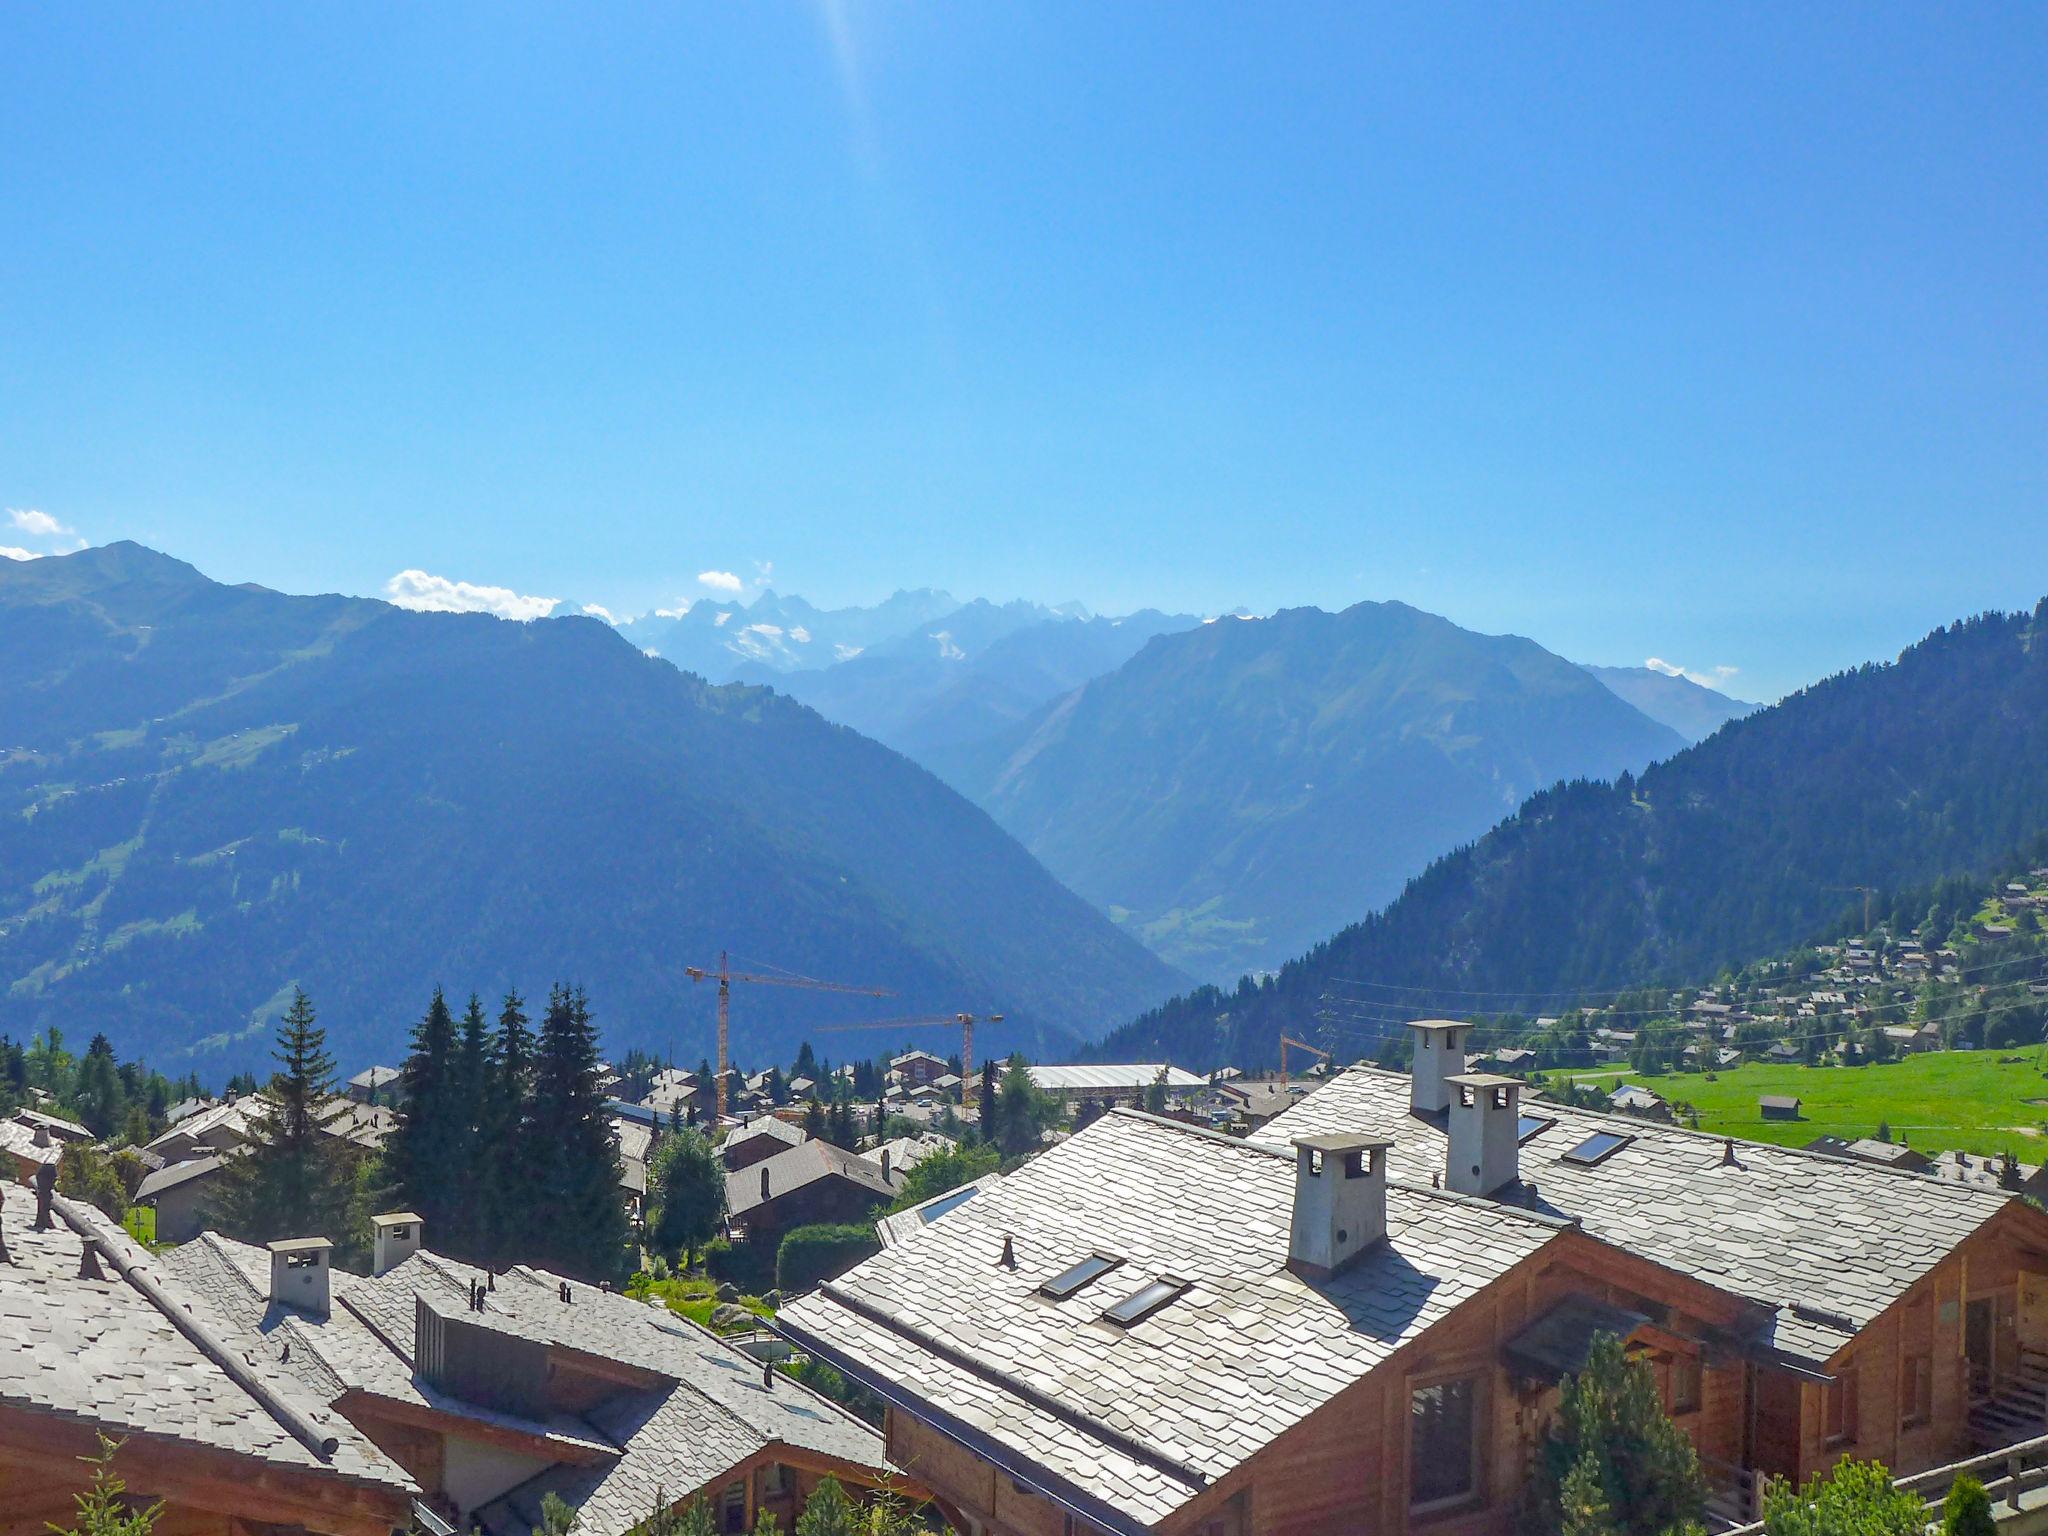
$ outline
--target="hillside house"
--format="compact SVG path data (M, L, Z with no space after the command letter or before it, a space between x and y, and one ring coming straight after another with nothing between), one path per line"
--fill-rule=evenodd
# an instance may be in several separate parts
M142 1179L134 1194L133 1203L151 1207L155 1213L155 1234L159 1243L183 1243L197 1236L206 1226L207 1209L219 1186L219 1174L225 1160L221 1154L187 1159L150 1172Z
M728 1222L750 1242L771 1243L795 1227L817 1223L853 1223L867 1220L876 1205L894 1200L901 1172L885 1176L877 1164L828 1142L812 1138L726 1176Z
M1660 1095L1639 1085L1623 1083L1608 1095L1609 1108L1618 1113L1664 1120L1671 1119L1671 1111L1667 1103Z
M422 1247L423 1225L411 1212L377 1217L373 1274L364 1278L329 1270L320 1238L256 1248L207 1233L162 1259L231 1345L298 1377L300 1391L372 1440L417 1483L443 1522L487 1536L531 1536L543 1495L551 1492L578 1510L577 1536L624 1536L653 1513L657 1493L672 1504L707 1498L723 1531L752 1531L759 1512L772 1513L786 1531L817 1479L829 1473L858 1490L886 1476L880 1436L830 1403L673 1313L523 1265L491 1275Z
M802 1128L769 1115L748 1118L728 1132L719 1145L720 1160L729 1172L753 1166L803 1143L806 1138Z
M32 1183L38 1169L45 1164L55 1164L61 1156L61 1145L43 1129L33 1127L18 1120L0 1120L0 1153L6 1154L5 1161L0 1161L0 1174L11 1172L15 1180L26 1187Z
M2048 1344L2048 1217L2009 1194L1545 1103L1523 1113L1519 1080L1461 1072L1460 1022L1418 1024L1417 1074L1349 1069L1243 1142L1125 1110L1111 1114L912 1237L784 1309L778 1326L886 1398L891 1457L926 1478L961 1529L1275 1536L1322 1532L1509 1531L1532 1443L1594 1335L1616 1333L1654 1364L1664 1405L1702 1452L1722 1519L1745 1515L1762 1473L1802 1479L1850 1453L1910 1472L2014 1435L2001 1414L2026 1398L2019 1351Z
M241 1340L212 1318L203 1298L99 1212L52 1194L40 1219L37 1196L20 1187L0 1187L0 1231L9 1259L0 1269L0 1489L6 1493L0 1528L13 1536L77 1523L75 1496L89 1480L79 1458L97 1454L96 1431L122 1442L113 1467L135 1492L167 1503L157 1529L183 1536L244 1536L259 1530L301 1530L327 1536L383 1536L419 1522L413 1506L421 1491L410 1474L260 1346L244 1359Z
M402 1069L375 1064L351 1076L347 1081L345 1089L346 1096L365 1105L382 1105L395 1107L403 1082Z
M913 1050L890 1059L887 1073L888 1079L901 1085L909 1093L932 1087L938 1079L951 1073L951 1068L946 1059L924 1050Z

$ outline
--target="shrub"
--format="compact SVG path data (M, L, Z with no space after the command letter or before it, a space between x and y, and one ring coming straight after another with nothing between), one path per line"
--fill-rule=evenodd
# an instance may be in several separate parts
M1996 1536L1996 1524L1989 1496L1983 1484L1973 1477L1965 1475L1955 1479L1944 1502L1941 1530L1944 1536Z
M837 1276L862 1260L880 1251L879 1241L870 1225L818 1225L794 1228L783 1239L777 1254L775 1281L777 1289L786 1295L801 1293Z

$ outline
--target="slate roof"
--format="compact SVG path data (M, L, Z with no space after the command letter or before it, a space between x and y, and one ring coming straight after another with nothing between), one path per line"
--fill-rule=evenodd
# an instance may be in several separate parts
M889 1153L889 1165L893 1174L900 1175L928 1157L955 1150L958 1144L950 1138L933 1131L914 1136L896 1137L860 1155L879 1170L884 1152Z
M1001 1184L1002 1174L991 1172L958 1189L941 1193L905 1210L882 1217L876 1223L877 1236L885 1248L896 1246L920 1234L932 1223L945 1217L968 1201Z
M734 1148L760 1137L767 1137L791 1146L801 1144L806 1138L802 1128L771 1116L761 1116L732 1129L720 1144L722 1152Z
M1162 1063L1143 1064L1077 1065L1031 1065L1028 1070L1034 1082L1041 1090L1049 1092L1132 1092L1149 1086L1157 1079ZM1207 1086L1204 1078L1177 1068L1167 1067L1167 1086L1172 1089L1192 1089Z
M901 1399L1058 1482L1069 1507L1115 1532L1152 1526L1555 1239L1567 1224L1412 1185L1388 1189L1388 1239L1331 1280L1309 1282L1286 1268L1296 1173L1293 1155L1130 1111L1113 1111L917 1234L781 1310L778 1329L857 1367ZM1100 1320L1101 1311L1162 1274L1191 1282L1177 1299L1125 1329ZM1063 1301L1041 1296L1039 1286L1095 1250L1125 1261ZM1007 1237L1015 1268L999 1261Z
M166 1190L196 1179L205 1177L217 1171L223 1162L220 1156L194 1158L181 1162L169 1164L146 1175L135 1191L134 1200L139 1203L157 1197Z
M878 1165L825 1141L812 1139L726 1176L728 1216L742 1219L746 1212L763 1204L762 1181L765 1170L770 1202L823 1178L840 1177L862 1186L878 1200L892 1199L896 1190L893 1180L883 1178Z
M1568 1108L1545 1101L1539 1113L1557 1122L1520 1147L1521 1203L1581 1220L1587 1233L1725 1290L1777 1308L1797 1300L1797 1312L1780 1329L1779 1345L1808 1363L1820 1364L1961 1242L2002 1210L2011 1196L1801 1150L1738 1141L1734 1165L1723 1162L1723 1139L1653 1121ZM1440 1121L1410 1113L1411 1079L1405 1074L1355 1066L1249 1137L1263 1146L1285 1148L1293 1137L1341 1130L1392 1139L1391 1175L1425 1181L1445 1168L1446 1139ZM1591 1167L1563 1161L1559 1155L1597 1131L1631 1138Z
M49 1138L44 1145L36 1145L34 1128L17 1120L0 1120L0 1151L38 1163L57 1162L61 1155L61 1145L56 1138Z
M201 1298L164 1265L93 1209L59 1200L60 1218L48 1232L33 1231L34 1196L18 1186L0 1187L0 1217L13 1263L0 1267L0 1401L91 1423L118 1437L137 1434L240 1455L268 1465L330 1476L411 1498L419 1492L408 1476L322 1401L317 1401L256 1341L209 1326ZM102 1261L103 1280L78 1279L85 1236L89 1234L124 1265L153 1279L172 1306L185 1308L188 1322L240 1357L269 1400L243 1387L115 1264ZM320 1455L296 1437L277 1405L299 1414L336 1443L332 1453Z
M556 1466L470 1515L489 1536L531 1536L543 1492L553 1492L579 1508L578 1536L619 1536L647 1518L657 1488L675 1497L711 1482L745 1459L780 1442L879 1473L886 1467L880 1434L784 1376L765 1388L759 1362L665 1309L572 1281L570 1303L560 1301L561 1276L523 1265L497 1274L482 1313L467 1310L468 1286L480 1272L423 1249L377 1278L333 1273L334 1305L325 1320L267 1304L267 1253L208 1233L171 1253L195 1294L251 1332L291 1339L290 1362L307 1389L328 1401L351 1389L542 1437L597 1464ZM453 1399L414 1374L416 1303L421 1299L465 1321L510 1335L628 1363L658 1379L650 1388L623 1390L584 1415L528 1420Z

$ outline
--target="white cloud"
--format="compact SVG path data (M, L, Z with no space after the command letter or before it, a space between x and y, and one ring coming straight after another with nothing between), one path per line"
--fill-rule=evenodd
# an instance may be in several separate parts
M616 625L619 621L609 610L599 604L582 604L581 611L584 615L598 618L609 624Z
M791 627L788 633L790 638L798 643L807 644L811 642L812 636L808 630L802 626Z
M75 535L74 530L58 521L54 516L38 509L17 509L10 508L7 513L14 528L33 537L50 538Z
M1737 675L1740 668L1725 664L1717 665L1706 671L1689 669L1654 656L1646 659L1644 667L1668 676L1681 677L1703 687L1717 689Z
M708 589L736 594L742 590L743 584L741 578L733 572L714 570L708 570L697 574L697 582Z
M0 558L19 561L25 561L41 558L38 553L16 546L0 546Z
M547 617L562 599L520 594L508 588L474 584L436 576L419 569L407 569L387 580L383 592L395 606L421 612L488 612L502 618L521 621Z

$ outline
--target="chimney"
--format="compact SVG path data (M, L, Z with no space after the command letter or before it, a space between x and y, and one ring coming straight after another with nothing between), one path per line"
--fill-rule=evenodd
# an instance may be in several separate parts
M890 1180L892 1175L891 1163L892 1159L890 1149L885 1145L880 1150L880 1164L882 1176L886 1182Z
M1445 1079L1453 1094L1449 1112L1447 1186L1453 1191L1470 1195L1490 1195L1518 1179L1520 1079L1495 1074L1458 1074Z
M770 1177L770 1170L765 1165L761 1168L760 1179L760 1199L765 1201L771 1198Z
M1411 1021L1410 1026L1415 1035L1412 1067L1411 1110L1424 1114L1437 1114L1449 1109L1455 1096L1449 1080L1465 1071L1464 1048L1471 1026L1463 1021L1437 1019Z
M373 1276L381 1276L419 1250L423 1240L423 1220L416 1212L383 1213L372 1218L374 1232L373 1249Z
M322 1316L329 1312L330 1286L329 1260L332 1243L326 1238L304 1238L270 1242L270 1301Z
M1294 1139L1297 1160L1288 1268L1305 1277L1322 1278L1336 1273L1386 1235L1387 1156L1392 1141L1355 1134L1334 1134Z

